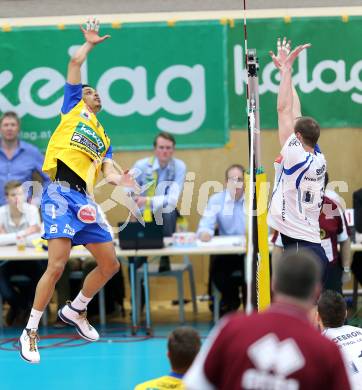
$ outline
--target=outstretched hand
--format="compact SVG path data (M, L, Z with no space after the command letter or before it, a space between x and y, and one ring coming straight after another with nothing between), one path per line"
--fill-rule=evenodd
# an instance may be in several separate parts
M84 35L85 41L93 45L96 45L100 43L109 38L110 38L110 35L105 35L101 37L99 35L100 21L95 18L89 18L86 23L86 28L84 28L81 24L80 28Z
M121 176L120 184L123 186L132 188L134 192L134 193L139 194L141 191L140 187L134 177L133 174L126 170Z
M279 70L286 69L291 69L295 60L302 51L312 46L310 43L297 46L292 52L291 49L291 41L284 37L282 43L280 38L278 38L277 45L277 55L275 55L273 51L269 52L274 64Z

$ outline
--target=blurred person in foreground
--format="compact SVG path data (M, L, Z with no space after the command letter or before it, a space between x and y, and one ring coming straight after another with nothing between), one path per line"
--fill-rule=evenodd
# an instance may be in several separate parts
M209 390L213 389L226 390L253 389L264 390L277 388L307 390L316 389L347 390L351 388L342 357L335 343L322 336L311 322L311 313L321 289L320 280L321 271L319 262L313 254L304 250L297 252L285 252L280 260L274 273L272 282L274 293L272 305L263 312L249 315L235 314L224 318L214 329L184 379L187 390Z
M2 114L0 121L0 134L1 138L0 145L0 206L6 203L4 188L6 182L17 180L22 183L33 180L33 174L37 173L40 177L45 187L49 182L49 178L46 174L42 172L42 166L44 158L38 148L20 139L20 120L17 114L12 111L8 111Z
M232 235L245 236L244 192L244 167L238 164L233 164L225 170L225 190L214 194L210 198L201 218L198 227L197 234L201 241L208 242L214 237L216 228L219 236L230 236ZM244 275L244 255L210 255L209 286L213 283L216 288L220 291L221 295L220 315L237 310L241 304L240 295L240 286L242 291L243 306L245 306L246 300L246 287ZM209 295L213 294L210 288Z
M37 207L26 202L24 193L21 182L14 180L5 184L5 193L7 204L0 207L0 246L25 246L32 246L32 241L41 237L41 225L39 211ZM30 308L35 291L35 287L43 271L43 265L41 261L30 261L20 260L18 261L7 262L0 267L0 293L5 301L7 301L10 307L6 316L6 322L8 326L13 325L17 319L24 321L26 316ZM11 281L11 277L16 275L23 275L29 278L30 283L25 286L17 286Z
M322 331L322 334L334 341L342 352L348 373L350 377L353 390L362 390L362 329L354 326L344 325L347 314L347 308L346 303L342 295L335 291L330 290L326 290L320 296L317 307L318 311L318 323Z
M178 327L169 335L168 339L167 350L168 350L167 355L170 362L172 371L169 375L140 384L135 387L135 390L167 390L172 389L177 390L181 390L185 389L182 379L184 375L191 365L200 349L201 343L200 337L197 331L190 327Z

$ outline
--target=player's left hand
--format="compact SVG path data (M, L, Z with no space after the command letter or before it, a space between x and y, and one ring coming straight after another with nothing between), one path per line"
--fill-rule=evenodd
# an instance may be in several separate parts
M277 46L277 55L275 55L273 51L270 51L269 54L271 57L275 66L280 70L284 68L291 69L295 60L299 56L300 52L312 46L310 43L297 46L292 52L291 49L291 41L284 37L282 42L278 37Z
M100 43L109 38L110 38L110 35L105 35L101 37L99 35L100 21L95 18L89 18L86 23L86 29L82 26L80 26L80 28L84 35L85 40L89 43L93 45L96 45Z
M138 207L141 208L145 205L147 201L147 197L141 196L137 196L135 199L136 202Z

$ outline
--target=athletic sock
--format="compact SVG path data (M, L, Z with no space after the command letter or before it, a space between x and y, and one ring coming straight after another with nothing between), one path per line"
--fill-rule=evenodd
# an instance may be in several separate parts
M76 309L79 310L85 310L88 304L92 299L87 297L82 294L82 291L80 291L76 298L72 301L71 306Z
M41 318L43 314L43 311L39 311L33 308L32 308L29 319L27 324L26 329L38 329L39 323Z

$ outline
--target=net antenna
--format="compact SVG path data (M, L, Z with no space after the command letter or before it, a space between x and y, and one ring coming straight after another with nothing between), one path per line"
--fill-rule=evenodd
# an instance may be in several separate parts
M247 23L246 10L246 0L243 0L244 10L244 36L245 58L245 67L247 74L247 83L246 94L247 106L248 128L249 162L249 174L248 187L246 191L248 194L248 206L247 215L248 224L247 229L248 233L246 263L246 283L247 287L246 314L250 314L253 310L258 309L258 270L259 256L257 206L256 181L257 174L264 172L261 163L259 101L259 87L258 74L259 66L256 49L248 49Z

